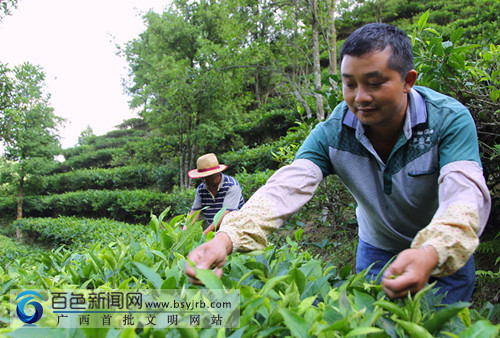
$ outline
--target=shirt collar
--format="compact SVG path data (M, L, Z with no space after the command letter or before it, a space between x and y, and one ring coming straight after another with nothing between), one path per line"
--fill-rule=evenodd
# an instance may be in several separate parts
M222 187L223 187L225 179L225 176L222 172L221 175L221 180L217 189L218 192ZM207 190L208 192L209 190L207 184L203 182L202 185L203 183L203 188Z
M412 128L418 125L427 121L427 111L424 99L416 90L412 88L408 96L408 106L406 112L406 116L404 126L404 130L405 136L409 139L412 134ZM358 129L364 133L364 128L356 117L348 107L343 120L343 124L354 129Z

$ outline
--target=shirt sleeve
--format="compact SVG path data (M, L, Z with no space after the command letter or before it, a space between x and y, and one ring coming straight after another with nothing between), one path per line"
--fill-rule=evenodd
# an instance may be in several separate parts
M233 250L242 252L262 249L267 246L267 235L276 230L293 214L299 210L312 197L323 177L321 169L310 160L300 159L294 161L291 165L285 166L278 170L245 204L240 210L229 213L223 219L219 232L225 232L231 240L233 245Z
M223 205L226 206L226 210L231 211L237 210L239 205L240 200L242 195L241 187L239 185L233 184L228 190L224 198Z
M198 187L196 191L195 196L191 210L198 210L202 209L201 196L200 191L200 187Z
M428 245L432 246L437 250L439 261L437 267L431 272L434 277L441 277L453 274L467 262L479 244L479 238L487 222L491 206L491 197L481 169L476 161L457 161L445 165L441 170L439 180L439 207L429 225L420 231L412 242L412 247L417 248Z

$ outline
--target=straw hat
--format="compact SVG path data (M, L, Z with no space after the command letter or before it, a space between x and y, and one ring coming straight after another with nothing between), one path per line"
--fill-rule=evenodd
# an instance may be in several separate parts
M209 176L213 174L221 172L229 167L223 164L219 164L217 158L214 153L210 153L202 156L198 158L197 163L197 169L195 169L188 171L188 176L191 178L200 178Z

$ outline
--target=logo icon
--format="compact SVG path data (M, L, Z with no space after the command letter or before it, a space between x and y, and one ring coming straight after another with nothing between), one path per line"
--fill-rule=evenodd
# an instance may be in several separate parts
M20 298L28 295L28 297L22 299L18 304L16 310L19 319L27 324L32 324L37 322L42 317L43 313L43 309L42 305L38 302L34 301L30 302L34 298L32 295L39 297L42 301L44 299L38 292L30 290L21 292L17 297L16 301ZM30 305L35 308L35 312L32 316L25 314L25 306Z
M431 139L434 133L434 129L426 129L422 131L417 131L413 138L410 145L421 150L423 150L431 146L432 144L432 139Z

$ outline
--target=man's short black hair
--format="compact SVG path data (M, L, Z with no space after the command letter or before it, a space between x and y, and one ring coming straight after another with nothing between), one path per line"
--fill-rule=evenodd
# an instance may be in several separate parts
M345 55L355 56L358 57L376 51L382 51L389 45L392 49L392 55L389 60L388 64L389 68L393 69L399 72L403 79L409 71L414 68L413 56L411 43L405 32L393 26L380 23L372 23L363 26L352 33L346 40L342 46L340 52L340 61L341 63Z

